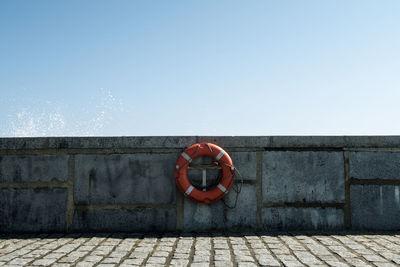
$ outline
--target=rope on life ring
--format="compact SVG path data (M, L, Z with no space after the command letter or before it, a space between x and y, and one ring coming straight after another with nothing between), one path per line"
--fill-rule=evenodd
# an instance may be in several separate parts
M176 163L174 175L177 186L184 195L196 201L208 204L224 197L233 186L235 169L231 157L220 147L211 143L198 143L189 147L181 154ZM193 186L189 180L187 172L190 163L196 158L201 156L207 156L215 158L222 169L222 177L217 186L209 190L204 191L200 190Z

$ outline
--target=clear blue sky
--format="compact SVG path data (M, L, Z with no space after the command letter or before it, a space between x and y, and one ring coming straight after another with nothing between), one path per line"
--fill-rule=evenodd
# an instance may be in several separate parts
M3 0L0 4L0 136L85 135L302 135L400 134L400 1L202 1L23 1Z

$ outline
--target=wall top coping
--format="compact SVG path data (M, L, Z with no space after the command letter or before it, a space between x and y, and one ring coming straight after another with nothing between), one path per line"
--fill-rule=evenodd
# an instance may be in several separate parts
M197 142L211 142L226 148L313 148L339 148L400 148L400 136L136 136L123 136L119 137L29 137L7 138L0 138L0 150L63 149L97 149L156 148L170 148L183 149Z

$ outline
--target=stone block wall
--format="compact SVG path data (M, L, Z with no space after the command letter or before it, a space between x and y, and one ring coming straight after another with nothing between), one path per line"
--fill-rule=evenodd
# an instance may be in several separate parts
M223 137L171 137L70 137L28 138L0 138L0 232L89 232L104 231L153 232L188 231L202 232L207 231L336 230L348 229L361 230L400 230L400 136L323 136ZM221 201L209 205L198 203L183 197L175 185L173 174L175 164L181 152L187 147L198 142L212 142L224 148L231 156L235 165L241 172L244 180L234 209L236 194L233 190ZM241 184L236 176L236 184Z

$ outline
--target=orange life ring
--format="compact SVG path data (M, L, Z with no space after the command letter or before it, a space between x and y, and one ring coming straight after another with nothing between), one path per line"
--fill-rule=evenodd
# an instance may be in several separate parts
M203 202L208 204L221 198L228 193L232 186L234 181L234 175L235 169L232 161L229 155L220 147L211 143L197 143L187 148L180 156L177 161L174 175L177 186L182 193L186 196L199 202ZM218 162L222 170L222 177L220 180L218 185L214 188L206 191L202 191L196 188L190 183L187 172L189 164L196 158L201 156L205 156L214 157Z

